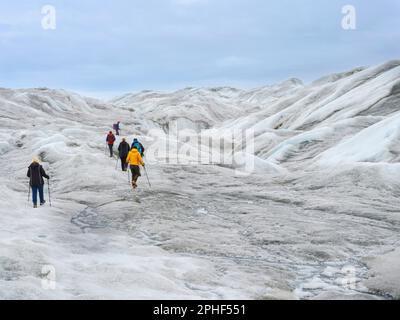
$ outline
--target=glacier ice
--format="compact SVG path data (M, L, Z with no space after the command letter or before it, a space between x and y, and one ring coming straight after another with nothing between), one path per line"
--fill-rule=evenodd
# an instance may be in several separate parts
M186 88L169 94L150 91L129 94L106 102L84 97L64 90L40 89L0 89L0 279L0 298L7 299L345 299L382 299L399 297L400 166L399 161L400 61L391 61L381 65L328 76L307 85L294 78L277 85L248 90L229 88ZM139 137L153 156L146 159L152 189L142 176L137 194L132 193L127 175L115 169L117 160L106 157L105 134L117 119L122 121L124 138ZM222 150L206 148L194 157L185 153L198 148L192 142L203 135L218 141L228 130L252 130L254 153L238 152L233 165L195 162L213 150L218 156L227 156ZM34 155L40 156L51 178L53 206L33 210L27 201L28 191L26 169ZM54 268L55 287L46 287L46 281L48 266ZM183 140L165 133L186 131L194 140ZM251 172L237 174L246 162L254 162ZM167 152L177 153L178 162L168 161ZM168 142L169 150L161 148Z

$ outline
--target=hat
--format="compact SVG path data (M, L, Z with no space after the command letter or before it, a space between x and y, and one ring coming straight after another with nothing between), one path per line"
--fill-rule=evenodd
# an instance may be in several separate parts
M33 157L32 162L35 163L39 163L40 162L38 158L39 157L34 156L36 157Z

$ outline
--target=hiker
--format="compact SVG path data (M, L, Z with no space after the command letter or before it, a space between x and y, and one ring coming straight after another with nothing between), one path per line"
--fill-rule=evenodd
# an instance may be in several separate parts
M112 159L113 155L113 149L114 143L116 139L113 133L112 132L111 130L107 136L106 141L108 145L110 152L110 156Z
M117 122L117 123L113 125L113 129L116 131L116 135L119 136L120 134L120 121Z
M139 152L136 148L132 148L127 157L126 162L130 164L130 167L132 175L132 186L135 190L137 187L137 181L138 179L141 175L139 166L141 165L145 168L145 165Z
M144 153L145 149L141 143L140 143L138 139L135 138L132 144L131 148L134 148L138 150L142 158L143 156L144 158Z
M128 165L126 160L130 151L130 145L126 142L126 138L123 138L118 148L119 154L121 161L122 171L126 172L128 168Z
M50 178L46 173L42 166L39 164L39 160L36 158L34 158L31 165L29 166L27 174L27 177L30 178L30 186L32 190L32 194L33 206L35 208L37 208L37 194L39 191L40 205L41 206L43 206L46 202L44 199L44 181L43 177L47 179L51 179Z

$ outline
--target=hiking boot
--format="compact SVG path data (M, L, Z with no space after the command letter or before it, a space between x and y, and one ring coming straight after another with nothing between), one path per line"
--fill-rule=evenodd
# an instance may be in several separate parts
M38 207L36 203L35 205L34 203L33 208L37 208Z
M41 203L40 202L40 206L42 206L47 202L45 201Z

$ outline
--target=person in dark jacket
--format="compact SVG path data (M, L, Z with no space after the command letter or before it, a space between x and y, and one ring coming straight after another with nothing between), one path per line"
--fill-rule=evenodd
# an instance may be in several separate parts
M112 132L111 130L107 136L106 141L108 145L110 152L110 156L112 159L113 155L113 149L114 143L116 140L116 139L113 133Z
M113 129L116 131L116 135L119 136L120 134L120 123L122 122L118 121L117 123L113 125Z
M126 138L123 138L118 148L119 154L121 161L122 171L126 172L128 168L128 165L126 161L128 155L130 151L130 145L126 142Z
M42 166L39 164L39 160L36 158L34 158L32 164L28 167L27 177L30 178L30 186L32 190L32 194L33 206L35 208L37 208L37 194L39 191L40 205L43 206L46 202L44 199L44 193L43 189L44 185L44 179L42 178L50 179L50 178L46 173Z

